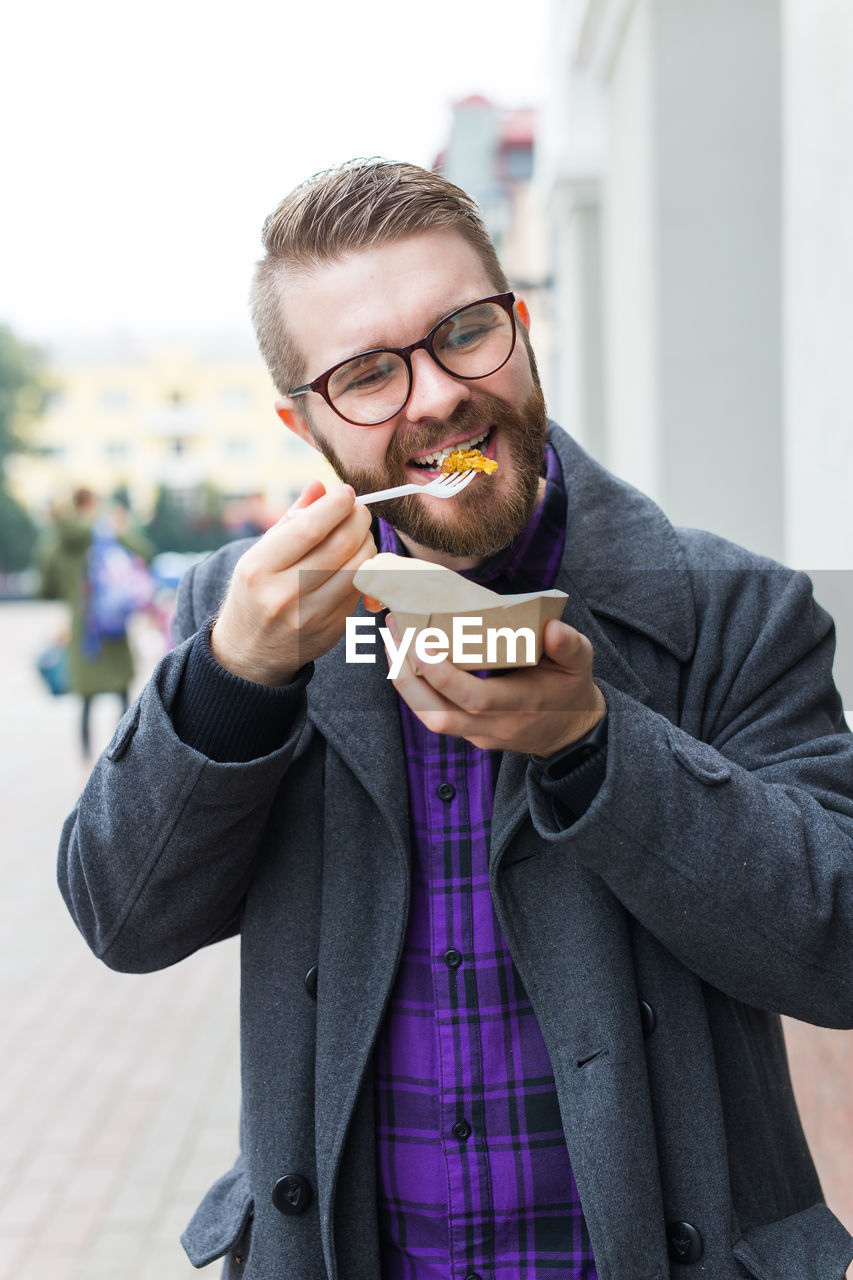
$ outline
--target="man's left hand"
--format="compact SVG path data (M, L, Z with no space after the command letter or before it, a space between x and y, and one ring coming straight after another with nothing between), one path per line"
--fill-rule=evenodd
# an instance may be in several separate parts
M421 664L418 676L407 659L394 683L400 695L430 731L465 738L478 748L512 751L546 757L586 735L603 717L607 708L604 696L592 678L593 650L587 637L559 620L548 620L543 637L544 654L536 667L520 668L484 679L455 667L446 659L437 664ZM391 614L387 623L399 641Z

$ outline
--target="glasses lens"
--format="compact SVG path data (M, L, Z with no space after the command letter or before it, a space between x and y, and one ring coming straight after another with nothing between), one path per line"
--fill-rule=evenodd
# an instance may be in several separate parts
M433 347L436 358L447 371L465 378L485 377L502 366L511 354L514 341L514 327L511 317L501 305L491 302L474 303L450 317L435 334Z
M409 391L409 376L406 364L401 357L391 352L381 351L358 356L339 367L329 379L328 394L335 409L348 420L366 425L380 423L395 415L405 404Z

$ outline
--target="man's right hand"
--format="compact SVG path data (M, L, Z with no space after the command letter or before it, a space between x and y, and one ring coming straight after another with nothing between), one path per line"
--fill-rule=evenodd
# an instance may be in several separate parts
M345 619L353 613L360 594L352 584L352 573L377 551L370 532L371 516L366 506L356 506L353 488L343 485L326 492L321 482L313 481L305 488L293 508L260 538L239 560L211 635L211 649L216 660L231 673L256 683L271 686L289 683L301 666L329 651L345 633Z

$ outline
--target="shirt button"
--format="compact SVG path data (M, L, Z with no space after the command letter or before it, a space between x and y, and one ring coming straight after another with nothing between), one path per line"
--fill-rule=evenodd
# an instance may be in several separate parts
M452 1132L455 1137L460 1140L467 1140L470 1136L472 1132L471 1124L464 1120L460 1120L454 1124Z
M481 1280L480 1274L472 1272L465 1275L465 1280Z
M454 948L446 950L443 958L447 966L452 969L457 969L462 964L463 958L461 953Z
M447 782L441 782L436 789L437 796L443 801L448 803L454 798L456 791L453 785Z

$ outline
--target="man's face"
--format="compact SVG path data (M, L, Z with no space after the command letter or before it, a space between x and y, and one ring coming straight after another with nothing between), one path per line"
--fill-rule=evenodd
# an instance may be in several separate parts
M458 496L449 500L415 494L375 506L409 543L453 557L484 557L508 545L526 523L536 503L544 446L546 413L541 390L521 334L510 359L499 371L483 379L464 381L445 373L424 350L412 355L413 383L410 400L394 418L375 427L346 423L316 394L276 402L285 423L321 450L343 480L362 493L411 482L424 486L439 473L421 460L447 446L476 447L499 463L493 476L480 475ZM460 306L496 293L476 252L456 231L435 231L359 252L285 283L288 324L304 356L304 380L311 380L343 359L379 347L403 347L423 337L443 317Z

